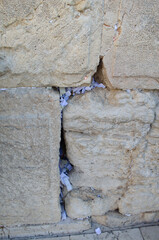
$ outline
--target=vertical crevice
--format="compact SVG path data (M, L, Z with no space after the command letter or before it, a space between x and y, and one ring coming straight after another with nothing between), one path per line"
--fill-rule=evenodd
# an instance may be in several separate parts
M72 190L72 186L69 180L69 178L68 174L73 168L73 166L69 161L67 157L66 150L66 146L64 137L63 122L63 109L61 112L61 140L60 145L59 158L59 162L60 180L61 180L60 185L60 189L61 189L60 193L60 197L61 213L61 219L64 220L66 219L67 215L65 208L65 203L63 193L63 188L66 187L68 192Z
M62 220L65 220L67 216L67 214L65 210L65 203L63 193L64 187L68 188L67 189L67 192L70 192L72 190L72 186L69 180L69 174L72 169L73 169L73 165L69 162L69 160L67 156L67 152L64 135L63 122L63 110L68 104L68 99L73 97L74 95L83 94L88 91L90 91L95 88L105 88L105 86L101 83L95 81L93 77L92 80L92 81L90 86L86 86L71 88L58 88L59 93L60 97L61 113L61 137L59 155L59 162L60 180L61 184L60 185L61 190L60 193L61 215Z
M113 89L113 87L109 80L106 69L103 62L103 56L100 56L99 66L98 64L97 69L97 70L93 77L94 77L94 79L96 82L104 84L107 88L108 90Z

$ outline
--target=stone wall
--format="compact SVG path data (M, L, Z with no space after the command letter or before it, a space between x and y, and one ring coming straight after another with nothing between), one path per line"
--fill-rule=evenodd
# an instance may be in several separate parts
M74 169L70 175L70 178L73 185L73 190L67 194L65 200L67 213L70 217L75 218L86 217L94 215L103 215L109 211L117 210L122 214L138 214L146 212L157 211L159 208L158 178L159 140L158 122L159 118L159 94L154 92L144 92L136 90L128 92L114 90L110 91L103 89L95 89L84 95L76 96L71 100L68 106L64 111L64 126L67 151L67 155L70 161L74 165Z
M23 1L17 0L13 2L7 1L1 1L0 4L1 19L2 17L1 28L0 58L1 64L0 73L1 71L0 87L17 87L40 86L59 86L63 87L72 86L77 86L86 83L90 83L90 78L96 70L99 60L99 56L101 44L103 11L102 1L94 0L81 1L59 0L35 0Z
M122 0L109 0L105 2L105 9L103 29L103 38L101 55L104 56L103 60L106 72L104 79L107 83L107 77L111 85L111 88L124 89L136 88L147 89L159 89L159 83L158 79L159 75L159 54L158 37L159 17L159 8L157 0L151 1L150 0L146 1L138 0L140 1ZM113 37L113 44L112 40Z
M159 36L158 32L159 24L159 10L158 1L102 0L27 0L4 1L0 0L0 153L0 234L4 236L21 237L52 234L70 234L84 231L90 228L92 223L105 225L109 228L120 227L159 221L159 114ZM65 158L69 160L73 167L68 176L73 189L69 193L64 186L62 192L67 217L66 221L61 220L60 193L61 188L59 166L59 160L60 141L64 151ZM90 86L92 79L104 84L106 88L87 88L85 94L82 87ZM60 96L67 91L71 95L64 109L60 106Z
M0 138L1 146L1 152L0 156L1 162L1 188L0 201L1 205L0 220L3 225L36 224L50 223L60 221L61 217L61 213L59 201L60 187L58 161L60 137L60 114L61 114L58 94L52 90L48 90L40 88L26 88L22 89L9 89L0 91L0 100L1 104L0 129L1 134Z

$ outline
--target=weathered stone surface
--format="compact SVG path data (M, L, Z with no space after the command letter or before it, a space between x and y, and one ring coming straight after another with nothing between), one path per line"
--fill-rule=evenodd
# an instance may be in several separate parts
M51 89L33 88L21 88L17 89L0 90L0 100L1 104L0 109L0 140L1 144L0 163L0 180L1 184L0 191L0 219L1 225L36 224L51 223L60 221L60 217L59 194L60 190L59 183L59 171L58 167L59 155L60 129L60 117L61 111L59 103L59 95Z
M159 46L158 42L159 38L158 30L159 26L159 6L157 0L152 1L150 0L146 1L138 0L140 1L122 0L124 1L116 0L105 0L104 21L103 27L102 50L101 55L104 56L103 61L104 65L103 72L105 81L108 86L112 88L125 89L141 88L144 89L159 89Z
M148 213L144 213L136 215L132 215L128 216L120 214L116 212L108 212L108 213L102 216L92 216L92 220L95 222L108 227L111 228L121 227L134 225L142 223L157 222L159 221L159 212L155 213L156 212Z
M110 235L107 231L106 233L102 233L101 235L96 235L95 233L93 234L87 234L72 236L70 236L70 240L85 240L83 239L88 240L95 240L99 239L102 240L106 239L107 240L111 240L113 236L113 235L111 232Z
M111 233L106 232L101 234L102 235L90 234L82 235L70 236L70 240L85 240L83 239L90 240L99 240L97 239L104 240L135 240L133 239L138 240L143 240L140 232L139 229L129 229L131 230L121 231L115 231Z
M67 194L65 200L65 204L68 215L73 218L90 216L95 215L102 215L111 210L119 209L120 213L125 214L140 214L140 213L159 210L159 197L157 184L158 180L159 134L158 109L157 105L159 101L158 93L150 92L130 91L108 91L105 89L96 89L83 95L73 97L64 111L64 127L67 151L67 155L70 161L74 166L74 170L70 175L70 179L73 186L73 191Z
M125 214L129 212L133 214L137 214L141 212L150 211L155 211L159 210L159 189L158 185L159 179L159 104L156 109L154 121L145 140L142 140L138 146L139 154L133 157L132 158L131 168L131 172L129 176L129 181L126 193L124 195L121 199L119 203L119 208L121 212Z
M145 227L141 228L142 235L144 239L145 240L157 240L159 237L159 226L152 226L150 227L145 228L147 227Z
M121 231L116 231L109 233L111 232L105 232L100 235L94 234L96 233L86 234L73 234L69 236L61 236L55 237L49 236L47 239L46 237L43 239L50 240L82 240L84 239L93 240L91 239L96 240L98 239L103 240L135 240L133 239L139 240L143 240L139 229L136 228L136 229L125 230ZM38 238L37 237L35 238L39 240L44 238ZM154 240L153 238L152 240Z
M123 231L114 231L113 234L114 234L116 238L114 239L119 240L135 240L133 239L138 240L143 240L142 236L139 229L135 228L137 229L131 229Z
M68 218L64 221L52 224L34 225L21 226L11 227L4 228L4 229L0 231L0 236L5 237L9 236L8 235L12 238L19 237L27 237L42 236L46 237L51 235L54 236L60 235L61 236L80 233L84 233L82 232L91 228L91 225L88 219L80 220L73 220L69 218Z
M100 49L101 45L103 10L103 1L93 0L46 0L23 0L9 1L0 1L0 16L1 20L0 27L0 87L38 86L75 86L90 83L90 76L94 73L99 62Z

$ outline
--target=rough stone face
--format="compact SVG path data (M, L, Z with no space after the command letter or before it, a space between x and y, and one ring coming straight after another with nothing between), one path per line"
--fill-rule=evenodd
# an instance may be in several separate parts
M157 0L152 1L110 0L33 0L16 0L12 1L6 0L0 2L0 87L41 86L58 86L63 87L74 86L78 86L90 83L91 76L95 73L99 60L99 56L103 56L103 67L101 70L102 77L107 86L112 89L132 89L136 88L147 89L159 89L159 48L158 41L159 37L158 33L159 23L159 6Z
M159 134L158 109L157 105L159 101L158 93L153 92L127 91L109 91L105 89L96 89L83 95L73 97L64 111L64 125L67 153L70 162L74 165L74 169L70 176L73 187L73 191L67 194L65 200L65 204L68 215L73 218L90 216L95 215L102 215L111 210L119 209L119 212L123 214L140 214L140 213L159 210L159 204L158 200L159 196L157 184L159 180L158 176L159 142Z
M122 0L124 1L116 0L105 0L104 19L103 27L102 48L101 56L104 56L103 61L104 66L103 71L105 83L111 88L124 89L142 88L143 89L159 89L159 47L158 42L159 36L158 32L159 24L159 6L157 0L152 1L150 0L146 1L138 0L140 1Z
M21 88L17 89L0 90L0 100L1 104L0 109L0 166L0 180L1 184L0 191L0 221L1 225L36 224L51 223L60 221L60 215L59 195L60 191L59 182L59 170L58 166L59 158L60 127L60 118L61 110L59 104L59 95L51 89L33 88Z
M41 86L57 86L64 87L81 85L90 83L90 76L93 75L99 62L100 49L101 45L103 10L103 1L93 0L46 0L19 0L11 1L7 0L0 2L0 16L1 20L0 27L0 87Z
M117 212L108 212L108 213L102 216L93 216L92 219L95 222L102 225L106 226L110 228L122 227L134 225L144 223L154 222L158 222L159 220L159 212L153 212L143 213L136 215L128 215L130 216L123 215Z
M119 208L122 213L126 213L131 212L129 213L135 214L146 211L155 211L159 210L159 189L158 185L159 179L159 104L156 109L155 118L148 135L145 141L143 139L138 146L139 150L139 154L132 159L131 168L131 172L128 186L127 191L124 196L119 203Z

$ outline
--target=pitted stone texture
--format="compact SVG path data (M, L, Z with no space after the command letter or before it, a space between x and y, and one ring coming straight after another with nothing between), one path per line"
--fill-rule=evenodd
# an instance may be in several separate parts
M157 128L158 124L156 115L156 106L159 100L157 93L150 92L130 91L108 91L105 89L96 89L83 95L73 97L64 111L64 127L67 151L67 155L70 161L74 166L74 170L70 175L70 179L73 185L73 191L66 195L65 204L68 215L73 218L90 216L95 215L103 215L107 212L118 208L121 213L127 213L138 214L146 211L154 211L159 209L157 184L158 180L158 145L159 141ZM155 126L155 132L152 131Z
M59 156L60 128L60 117L61 111L59 103L59 95L51 89L21 88L17 89L0 90L0 100L1 104L0 109L0 146L1 150L0 157L0 180L1 184L0 191L0 219L1 225L35 224L50 223L60 221L60 211L59 196L60 190L59 181L59 170L58 166Z
M11 2L7 0L0 3L0 11L2 19L1 23L0 36L0 87L46 86L57 86L61 87L76 86L90 83L90 78L94 73L99 62L100 49L101 45L103 10L103 1L91 0L35 0L34 1L18 0Z
M140 1L122 0L105 0L105 11L103 29L102 51L100 55L104 56L103 61L104 65L103 72L105 81L108 86L112 88L123 89L132 89L136 88L149 89L159 89L159 47L158 42L159 36L158 32L159 24L159 6L157 0L152 1L150 0L146 1L138 0Z

